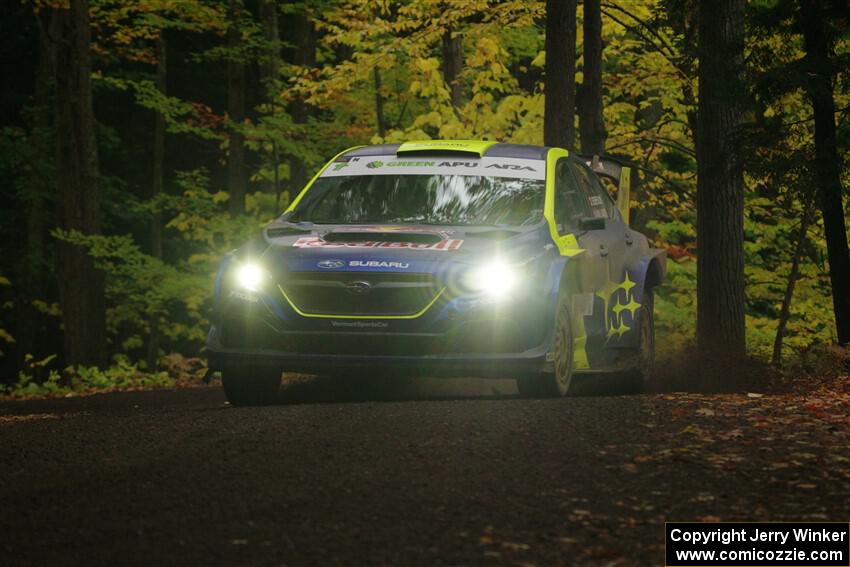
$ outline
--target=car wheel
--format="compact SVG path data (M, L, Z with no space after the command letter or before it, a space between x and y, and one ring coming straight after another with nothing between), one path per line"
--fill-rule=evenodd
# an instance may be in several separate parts
M556 315L552 349L554 370L518 380L517 385L520 395L527 397L558 397L565 396L569 392L573 377L573 364L574 344L568 298L564 293L559 298Z
M281 374L280 370L246 367L237 369L230 369L222 371L222 382L227 399L233 406L245 406L268 405L276 401L281 382Z
M639 345L635 357L635 365L632 371L632 384L635 390L642 392L646 390L652 376L655 360L655 337L654 314L654 291L650 288L644 291L643 299L639 312Z

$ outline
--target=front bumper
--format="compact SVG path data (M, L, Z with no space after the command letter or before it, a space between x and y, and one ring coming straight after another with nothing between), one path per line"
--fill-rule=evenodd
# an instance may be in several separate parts
M316 355L257 350L234 349L208 350L209 365L212 370L226 370L260 366L280 369L285 372L296 372L312 374L347 374L392 373L407 376L411 375L441 377L521 378L552 370L552 363L546 361L546 349L540 348L525 353L504 355L500 354L407 356L338 355L332 354Z
M397 374L460 377L517 378L552 370L552 364L546 357L551 350L551 333L530 333L517 320L493 319L454 324L439 332L413 332L358 330L349 332L307 331L303 330L289 331L272 328L264 318L246 317L244 311L236 321L232 318L212 327L207 342L207 353L210 369L225 370L259 366L276 368L282 371L316 374L393 372Z
M210 369L219 370L261 365L286 371L316 374L335 374L388 372L434 376L521 377L552 370L550 361L553 295L550 289L533 287L507 301L497 302L483 298L446 293L439 296L421 313L411 317L319 316L302 313L282 294L272 289L250 297L230 290L219 295L207 344Z

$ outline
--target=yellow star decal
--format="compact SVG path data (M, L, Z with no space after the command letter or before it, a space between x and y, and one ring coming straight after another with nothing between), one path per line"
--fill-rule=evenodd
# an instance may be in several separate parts
M606 328L610 328L609 317L609 311L614 294L620 289L619 285L612 280L608 279L603 287L595 294L603 300L603 312L605 315Z
M606 309L607 307L607 303L611 298L616 291L620 289L620 286L611 280L607 280L604 286L597 292L597 296L604 300L606 303Z
M641 307L640 303L635 302L634 298L632 297L629 302L629 303L623 306L623 309L627 309L631 314L634 319L636 311Z
M630 280L628 272L626 272L625 278L623 282L620 286L623 290L624 289L628 297L630 290L637 284L631 280Z
M623 282L618 284L609 277L605 285L595 294L603 300L606 326L608 340L615 335L619 338L631 329L622 322L622 311L629 311L633 320L636 312L642 304L636 302L633 297L631 291L637 284L630 279L628 271L626 270ZM629 302L625 304L621 303L619 292L621 290L625 291L625 298ZM609 316L609 309L613 313L613 317ZM612 301L616 301L612 308L611 306Z
M608 331L607 336L609 339L615 335L619 338L620 337L630 330L630 327L622 323L621 323L616 326L612 326Z
M625 303L625 305L620 303L619 297L618 296L617 301L617 302L612 309L612 310L615 314L618 321L620 319L620 315L623 310L628 309L629 305Z

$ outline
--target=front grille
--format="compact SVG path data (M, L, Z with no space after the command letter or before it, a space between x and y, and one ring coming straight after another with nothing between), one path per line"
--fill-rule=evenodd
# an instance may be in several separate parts
M278 333L266 327L241 328L236 324L231 331L224 333L224 345L231 348L246 348L270 350L296 354L317 355L398 356L421 356L436 355L516 353L525 350L522 340L509 330L504 337L493 337L492 333L477 336L469 333L453 333L446 336L421 334L325 333Z
M262 314L232 310L219 321L222 344L228 348L258 349L297 354L316 355L409 356L515 353L521 352L535 346L526 342L528 335L522 331L521 327L505 320L478 321L461 324L447 332L439 334L378 333L366 332L282 332L275 329L265 321Z
M288 272L282 283L282 289L291 303L304 314L313 315L356 316L411 316L421 312L438 297L442 289L440 283L430 274L412 273L358 272Z
M305 335L292 334L278 337L270 348L292 353L314 355L394 356L419 356L446 353L445 348L436 337L428 335L397 335L389 334L379 335L348 333L337 333L331 334L318 333Z

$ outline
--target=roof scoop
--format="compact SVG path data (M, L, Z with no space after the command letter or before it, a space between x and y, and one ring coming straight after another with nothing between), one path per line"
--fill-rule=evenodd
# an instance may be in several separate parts
M481 158L489 148L497 143L489 141L463 140L446 141L442 140L429 140L427 141L405 142L398 147L396 154L399 157L412 156L434 156L438 155Z
M435 244L447 239L449 235L442 232L411 229L407 230L384 230L378 229L358 230L339 228L322 235L321 239L327 242L343 242L347 243L364 242L394 242L420 244Z

